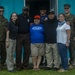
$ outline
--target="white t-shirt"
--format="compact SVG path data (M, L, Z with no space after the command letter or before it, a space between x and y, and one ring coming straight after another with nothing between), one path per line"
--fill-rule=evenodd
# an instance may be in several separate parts
M67 34L66 30L69 30L70 28L71 27L67 24L65 23L61 26L58 25L57 30L57 43L59 43L66 44L67 40Z

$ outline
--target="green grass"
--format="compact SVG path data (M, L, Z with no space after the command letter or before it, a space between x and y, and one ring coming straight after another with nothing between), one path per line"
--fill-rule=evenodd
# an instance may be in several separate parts
M0 75L75 75L75 69L71 70L67 71L69 72L59 73L58 72L51 70L41 70L37 71L31 70L26 70L18 71L14 73L11 73L6 70L0 71Z

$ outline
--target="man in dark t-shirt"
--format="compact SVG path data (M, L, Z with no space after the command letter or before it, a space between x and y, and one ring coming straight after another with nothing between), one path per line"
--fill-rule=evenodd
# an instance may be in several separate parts
M29 30L30 26L31 19L29 15L28 16L29 9L27 7L23 7L22 12L23 13L18 16L18 24L19 22L18 29L18 36L17 41L17 45L16 49L17 47L16 52L16 62L17 70L21 70L23 67L23 69L27 69L28 67L29 62L30 50L30 30L29 32L30 28ZM23 47L24 47L23 60L23 62L21 62L22 48Z

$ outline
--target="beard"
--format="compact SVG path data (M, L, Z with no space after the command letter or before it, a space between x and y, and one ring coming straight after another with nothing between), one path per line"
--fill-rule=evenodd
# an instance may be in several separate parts
M26 15L27 17L28 14L29 13L24 11L23 14L24 15Z

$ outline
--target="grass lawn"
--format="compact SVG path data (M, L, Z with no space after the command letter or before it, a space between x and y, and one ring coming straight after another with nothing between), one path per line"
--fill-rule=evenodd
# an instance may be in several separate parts
M59 73L58 72L51 70L41 70L37 71L31 70L26 70L18 71L14 73L11 73L6 70L0 71L0 75L75 75L75 69L71 70L67 71L69 72Z

